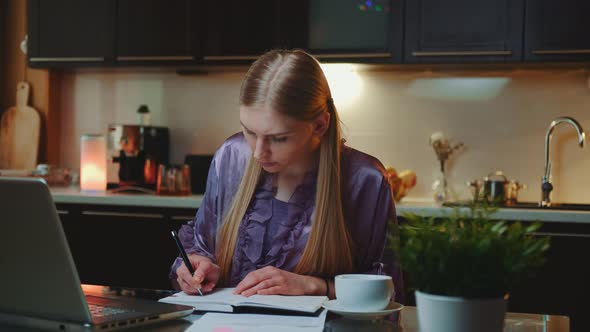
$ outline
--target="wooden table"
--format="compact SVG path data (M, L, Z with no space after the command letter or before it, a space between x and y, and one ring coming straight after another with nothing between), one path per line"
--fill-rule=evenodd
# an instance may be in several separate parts
M405 306L401 312L401 320L399 324L386 319L372 320L354 320L345 318L335 314L328 313L323 332L419 332L416 307L412 306ZM564 316L536 314L506 313L504 332L570 332L570 321L568 317ZM142 289L113 289L108 287L84 285L85 292L92 293L113 295L136 298L155 300L168 295L174 291L165 291ZM172 321L165 321L124 331L171 332L180 332L184 331L203 315L193 314L184 318ZM0 326L0 332L32 332L37 330L23 328ZM252 330L244 329L244 332L256 331L255 325Z
M416 313L416 307L406 306L402 312L402 318L399 325L388 320L377 320L373 321L353 320L330 314L325 324L324 332L360 332L364 331L371 332L419 332ZM505 325L504 332L570 332L569 323L569 318L565 316L534 314L507 313L505 321ZM142 327L140 331L176 332L180 332L185 330L195 321L199 319L202 315L192 315L183 319L169 322L165 322L149 327ZM252 332L256 331L255 327Z

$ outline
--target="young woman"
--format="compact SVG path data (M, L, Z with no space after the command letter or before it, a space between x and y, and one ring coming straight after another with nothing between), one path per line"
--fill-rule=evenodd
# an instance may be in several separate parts
M352 273L388 274L392 275L397 295L401 290L401 273L393 261L382 262L388 221L396 222L391 190L381 163L375 158L344 145L341 139L339 120L327 81L316 59L302 50L284 51L275 50L264 54L251 66L242 84L240 98L240 120L243 131L227 139L216 153L209 171L205 196L194 220L181 227L179 235L195 271L193 277L180 258L172 266L171 277L183 291L194 295L199 288L208 293L215 287L236 287L236 294L328 295L331 299L335 297L333 278L337 274Z

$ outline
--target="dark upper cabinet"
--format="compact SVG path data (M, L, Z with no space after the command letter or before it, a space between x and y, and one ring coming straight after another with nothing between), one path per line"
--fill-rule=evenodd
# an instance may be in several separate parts
M403 0L376 0L366 1L344 0L309 0L308 5L306 25L302 30L308 33L304 47L321 58L329 59L346 59L350 61L375 62L401 62L402 58L403 23Z
M112 61L114 54L113 46L114 30L114 0L108 0L98 1L94 0L28 0L28 54L29 64L34 67L49 63L59 64L64 63L71 63L104 64Z
M266 0L245 2L237 0L218 2L210 1L203 4L203 13L206 24L204 42L204 60L251 60L272 48L302 48L324 60L339 60L371 62L379 61L392 62L401 62L401 50L403 34L403 0L376 0L361 2L350 0Z
M522 45L524 6L524 0L408 0L406 4L405 16L406 20L404 61L410 63L475 63L498 62L514 62L522 60Z
M228 60L252 60L269 49L286 46L281 43L281 32L279 28L279 13L281 0L260 0L254 1L232 0L224 1L204 1L200 2L203 9L199 18L204 21L204 38L203 53L205 61Z
M534 61L590 61L590 38L584 35L590 30L590 21L584 18L590 14L590 1L582 0L336 0L261 0L251 1L235 0L217 1L195 0L28 0L28 60L31 67L157 65L250 62L266 51L276 48L303 48L324 61L376 63L476 63Z
M169 62L180 61L192 61L199 52L198 38L193 34L198 34L199 30L193 27L192 10L196 3L190 0L117 0L117 26L116 45L117 61L129 63L140 63L148 61L165 61Z
M527 9L525 21L525 61L590 61L590 18L590 1L586 0L526 0Z

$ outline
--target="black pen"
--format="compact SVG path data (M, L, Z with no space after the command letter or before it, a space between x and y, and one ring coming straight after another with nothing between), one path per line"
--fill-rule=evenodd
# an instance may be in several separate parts
M189 259L181 243L175 230L172 230L171 233L174 240L179 250L181 256L185 264L191 275L192 276L193 276L195 272ZM202 293L200 288L196 288L201 296L203 296L203 293Z

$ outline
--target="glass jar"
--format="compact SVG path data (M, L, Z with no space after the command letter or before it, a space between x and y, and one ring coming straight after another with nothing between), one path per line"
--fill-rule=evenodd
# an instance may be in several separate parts
M184 195L191 195L190 170L189 165L168 165L160 164L158 170L156 193L159 195L173 195L177 196Z

